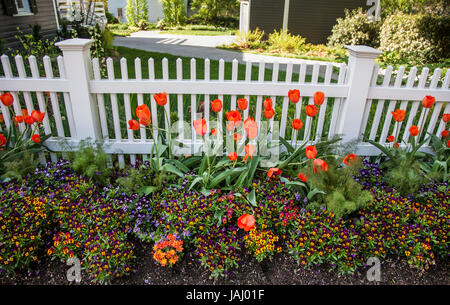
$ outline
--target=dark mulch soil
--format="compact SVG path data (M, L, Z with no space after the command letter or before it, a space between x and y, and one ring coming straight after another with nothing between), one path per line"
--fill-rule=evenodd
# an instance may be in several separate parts
M436 266L432 266L428 271L422 273L410 267L404 262L390 261L382 263L381 270L381 281L377 283L368 281L366 277L366 269L361 269L353 275L340 275L335 271L330 271L324 266L306 269L299 268L293 259L285 254L278 254L270 261L264 261L260 263L250 256L242 257L241 266L227 279L222 278L215 280L209 278L209 273L195 260L188 254L184 256L181 262L171 268L164 268L159 266L153 261L151 245L136 244L136 273L113 282L113 284L126 285L186 285L210 284L247 285L325 285L330 284L337 285L366 284L427 285L450 285L449 271L450 267L449 261L438 261ZM45 259L31 271L19 272L15 277L0 274L0 284L43 285L68 284L66 273L70 267L60 262ZM82 273L82 284L89 284L88 276Z

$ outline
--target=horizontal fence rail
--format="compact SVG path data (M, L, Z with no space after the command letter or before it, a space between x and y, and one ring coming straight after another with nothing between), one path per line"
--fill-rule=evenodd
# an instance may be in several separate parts
M23 109L45 111L44 132L53 136L45 143L52 151L61 152L75 150L82 140L89 138L102 142L105 152L117 156L120 166L124 166L128 161L133 164L140 158L149 154L154 143L152 135L157 138L162 129L173 128L183 146L179 152L183 154L193 154L202 149L203 141L196 135L191 123L196 119L205 118L209 129L217 128L222 136L226 112L237 109L237 99L246 98L249 102L248 108L244 110L242 120L253 117L261 128L266 124L271 133L275 132L296 146L309 142L313 143L339 135L347 142L359 139L355 153L368 156L380 154L379 150L363 140L368 139L387 145L387 135L398 134L390 112L396 109L405 109L408 117L398 126L400 138L408 144L410 124L425 126L418 137L423 138L428 132L439 137L446 126L441 119L443 114L450 112L450 69L443 78L439 68L431 72L424 67L419 75L417 68L413 67L407 74L403 66L396 71L390 66L383 70L375 64L375 59L381 52L366 46L349 46L349 64L323 63L286 64L285 69L280 69L280 64L275 63L269 67L263 62L240 64L235 60L231 63L192 59L187 62L179 59L173 64L165 58L160 62L151 58L144 61L137 57L132 63L123 58L119 62L108 58L102 65L97 57L91 60L89 50L92 41L84 39L72 39L57 43L64 53L55 60L45 56L41 61L31 55L26 61L20 56L15 56L13 65L7 55L1 56L0 92L11 92L16 102L11 109L0 104L4 122L0 124L0 133L11 125L15 115L21 115ZM151 112L152 130L133 131L127 128L129 119L136 119L135 110L136 106L147 104ZM313 104L313 96L316 91L321 91L326 95L316 118L312 119L305 114L306 105ZM272 99L275 116L269 120L264 117L264 101L267 97ZM426 94L436 97L436 103L430 111L421 107L421 101ZM301 101L293 105L287 96L290 89L300 89ZM164 108L156 104L154 95L165 91L169 99ZM223 108L218 114L212 111L210 102L217 98L223 100ZM293 118L300 118L305 125L301 130L292 129ZM244 143L247 135L243 131L240 143ZM56 161L56 153L50 153L50 159ZM428 144L422 149L430 151ZM208 132L204 138L212 137ZM275 139L274 144L280 143Z

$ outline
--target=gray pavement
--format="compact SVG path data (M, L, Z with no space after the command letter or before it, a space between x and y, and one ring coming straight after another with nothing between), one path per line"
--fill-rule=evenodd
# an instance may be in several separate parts
M114 41L114 45L138 49L187 57L207 58L216 60L223 59L228 62L236 59L241 63L245 64L247 61L258 62L262 60L267 64L267 68L271 68L271 63L277 62L280 63L280 70L285 70L287 63L299 64L303 63L312 64L319 63L324 64L324 61L319 61L289 58L262 55L246 53L217 49L216 46L230 43L236 38L233 36L210 36L188 35L164 34L154 31L141 31L132 34L128 37L115 37ZM322 68L319 76L323 76L324 72ZM309 75L311 67L309 66L307 72Z

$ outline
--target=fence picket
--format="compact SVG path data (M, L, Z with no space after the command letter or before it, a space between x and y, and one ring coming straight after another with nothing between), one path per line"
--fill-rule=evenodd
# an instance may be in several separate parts
M122 138L120 126L119 110L118 107L117 96L116 94L112 94L110 95L111 99L111 105L113 117L113 122L115 134L114 133L116 141L117 140L121 140ZM114 73L114 69L113 60L109 57L106 62L107 62L107 70L108 80L114 80L115 78ZM119 166L120 168L124 168L125 164L124 157L123 153L118 155Z
M71 137L73 138L77 138L75 125L73 113L72 104L69 93L67 92L63 92L64 102L66 110L67 118ZM66 74L65 67L62 56L58 56L57 59L58 68L61 80L62 79L66 79Z
M10 63L9 57L5 55L2 55L1 58L2 65L5 76L5 77L9 78L13 78L13 75ZM13 108L16 116L21 116L22 114L20 103L20 100L17 92L13 91L10 91L11 96L12 95L15 102L13 104ZM19 124L19 129L22 133L25 129L25 128L24 124ZM14 116L13 116L12 121L14 117Z
M191 94L190 98L191 102L191 125L190 125L192 133L192 143L191 147L192 147L191 153L194 154L196 150L196 144L195 146L196 140L196 133L194 128L193 127L193 123L197 118L197 106L196 95ZM194 58L192 58L190 62L190 77L191 81L195 81L196 79L196 62ZM207 120L207 131L209 126L209 122Z
M211 121L210 118L210 96L209 94L205 94L204 103L204 111L205 119L208 123L209 125ZM210 61L209 59L205 59L204 66L204 78L206 82L210 81ZM218 130L219 134L222 133L221 126L217 125L216 128ZM209 133L206 134L206 139L209 139Z
M341 98L335 98L334 101L329 130L329 134L328 138L330 139L334 137L336 129L338 122L339 115L341 102ZM341 63L339 67L338 81L338 85L340 85L344 84L346 73L347 67L345 63Z
M238 60L236 59L235 58L232 62L232 82L237 82L238 72ZM231 98L231 110L236 110L236 95L232 95Z
M184 138L184 131L183 124L184 120L183 103L183 95L178 93L177 98L177 105L178 119L179 117L178 124L178 131L179 137L182 141ZM176 63L176 77L179 82L183 79L182 66L182 62L181 58L177 58Z
M58 96L57 96L56 92L50 92L50 99L52 106L53 114L55 117L55 122L58 136L60 137L64 137L65 135L62 122ZM51 64L51 60L49 56L44 56L43 60L44 64L44 68L46 76L47 79L51 79L54 78Z
M307 116L305 125L304 138L304 142L306 142L310 140L312 133L313 135L312 125L313 121L311 117ZM316 85L318 84L318 80L320 65L316 63L316 64L313 65L313 71L311 80L311 84ZM308 104L312 105L313 104L314 104L313 100L314 99L309 96L308 97Z
M167 92L167 97L168 101L167 102L164 106L164 109L166 113L165 118L165 129L168 130L169 130L170 126L170 103L169 92ZM163 80L168 80L169 78L168 63L168 59L163 57L162 64Z
M364 134L365 132L369 117L369 116L371 109L372 103L372 99L368 99L366 105L364 114L362 122L362 125L360 130L360 134ZM377 65L375 65L373 71L371 83L371 86L375 86L377 81L379 71L380 67Z
M271 96L271 98L273 102L273 106L272 106L275 112L275 115L270 119L269 120L269 129L271 134L273 132L275 116L276 114L276 104L277 96ZM280 63L276 62L273 64L272 77L272 83L277 83L278 81L279 64Z
M108 139L109 138L109 134L107 124L106 112L104 102L104 98L103 94L97 94L97 101L99 109L99 113L100 121L101 125L102 135L104 139ZM92 61L94 77L95 80L100 80L101 78L100 71L99 62L98 58L93 58Z
M442 84L441 90L447 90L449 89L450 81L450 69L448 70L447 71L444 80ZM441 118L437 131L436 135L440 138L442 138L441 132L445 129L446 124ZM446 113L450 113L450 101L447 101L446 104L445 111L444 109L444 114Z
M150 93L150 103L152 119L152 133L155 141L157 142L158 136L158 127L159 125L157 113L157 106L155 101L152 95L155 93ZM149 79L150 81L154 81L155 79L154 59L150 58L148 61Z
M379 124L381 120L382 111L383 111L385 103L385 100L378 100L378 102L375 114L373 121L373 123L369 137L369 139L374 140L377 134L378 130ZM393 67L392 66L388 66L385 72L383 80L382 87L387 87L389 86L392 74ZM387 112L387 116L390 115L390 112Z
M142 73L141 62L140 58L135 58L134 65L135 63L135 77L137 81L142 80ZM137 105L140 106L144 104L144 97L142 93L138 93L137 96ZM141 126L140 130L140 134L141 142L145 142L146 138L146 128L142 128ZM147 155L144 156L147 157Z
M281 116L280 131L280 137L285 137L286 129L286 125L288 121L287 116L288 116L289 100L288 95L287 97L288 92L286 92L286 94L283 98L282 112ZM294 63L290 62L287 64L286 71L286 78L285 82L288 83L292 83L293 64Z
M316 139L321 139L324 122L326 111L328 99L328 97L325 97L325 99L323 103L320 107L319 117L318 122L316 134ZM328 63L326 69L324 83L325 85L329 85L331 81L331 78L333 70L333 65L332 63Z
M124 97L125 116L127 124L132 118L131 111L131 109L130 94L126 93L125 92ZM122 80L126 81L127 79L128 81L128 73L127 62L126 58L121 58L120 61L121 72ZM134 131L129 128L127 128L127 132L128 138L131 142L132 141L134 140L134 136L133 132ZM136 162L136 155L134 154L130 154L130 161L133 166Z
M261 121L262 101L263 97L262 95L258 95L257 98L257 103L256 108L255 119L258 125L258 130L260 130L261 126ZM258 78L258 82L264 82L265 64L265 63L262 59L259 63Z
M408 78L405 88L412 88L414 84L416 77L417 69L416 67L412 67L408 76ZM408 102L407 100L403 100L400 105L400 108L398 108L406 111L407 110ZM399 130L401 130L401 129L403 122L400 122L398 125ZM405 138L406 131L403 135L404 142L405 140L406 142L407 138ZM399 136L400 138L400 133Z
M436 102L433 108L434 108L428 125L427 132L428 133L433 133L433 131L436 125L440 112L442 108L443 104L442 102ZM437 67L434 72L429 88L433 89L437 88L437 85L441 75L441 69ZM419 134L419 137L422 133L425 138L428 135L421 130ZM428 145L431 139L432 138L429 138L425 145ZM422 129L425 129L425 125L424 128Z

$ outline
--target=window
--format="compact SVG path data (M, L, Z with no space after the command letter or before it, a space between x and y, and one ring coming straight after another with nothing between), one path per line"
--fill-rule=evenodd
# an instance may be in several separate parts
M120 20L123 16L123 12L122 8L117 8L117 18Z
M24 16L34 14L38 12L36 2L36 0L2 0L4 9L6 15L11 16Z

